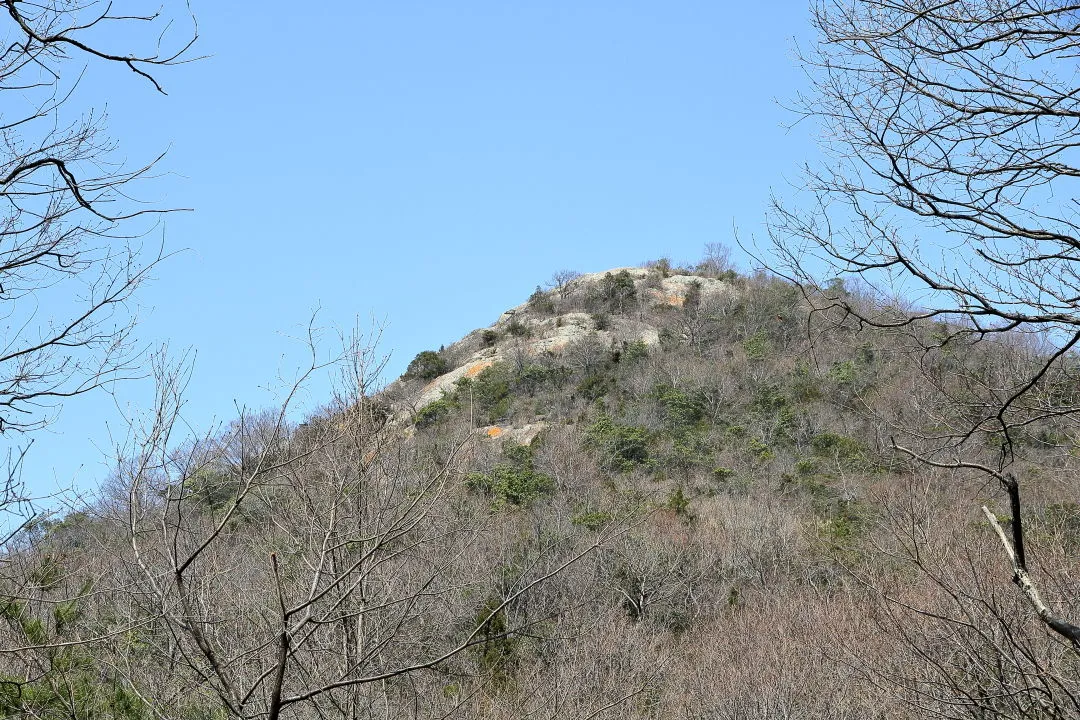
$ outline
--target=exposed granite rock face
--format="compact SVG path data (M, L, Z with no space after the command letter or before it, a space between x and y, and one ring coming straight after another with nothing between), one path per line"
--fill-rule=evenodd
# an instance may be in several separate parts
M499 358L498 353L493 351L490 357L474 357L464 365L458 367L428 383L423 389L415 402L415 408L420 409L443 396L444 393L452 391L454 384L461 379L467 377L474 377L495 363Z
M659 287L645 289L646 296L650 298L658 305L663 304L678 307L682 307L693 286L697 285L700 289L702 299L726 294L732 291L731 285L718 279L683 275L673 275L662 279Z
M635 288L638 292L658 305L682 306L691 287L696 284L700 287L702 298L733 293L733 288L730 282L714 278L674 274L664 278L657 271L646 268L617 268L606 271L582 275L569 282L567 294L568 299L583 299L600 288L605 276L625 272L634 280ZM524 303L503 313L493 327L510 322L527 311L529 303Z
M477 433L492 440L509 441L522 445L528 445L549 425L544 422L535 422L519 427L494 425L478 429Z
M395 404L395 416L400 420L407 420L412 414L454 390L455 383L466 377L474 377L496 363L547 354L561 355L577 343L588 342L605 347L618 347L625 343L643 342L647 345L657 345L660 340L658 329L642 320L622 314L606 314L603 329L598 329L596 317L579 309L600 293L606 276L625 272L633 281L637 297L656 306L681 307L696 286L702 301L735 293L731 283L713 278L674 274L664 277L656 270L645 268L616 268L608 271L581 275L570 281L562 291L554 290L547 293L556 314L540 314L526 302L503 313L492 326L474 331L447 350L464 354L464 359L457 361L454 368L430 382L411 396ZM511 432L509 428L497 428L493 437ZM558 312L558 308L566 308L567 312Z

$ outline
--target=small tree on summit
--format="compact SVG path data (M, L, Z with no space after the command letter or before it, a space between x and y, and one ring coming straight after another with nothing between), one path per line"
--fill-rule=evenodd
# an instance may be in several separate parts
M612 312L622 313L626 308L636 297L636 289L633 277L625 269L615 274L605 273L600 284L600 294L601 298Z

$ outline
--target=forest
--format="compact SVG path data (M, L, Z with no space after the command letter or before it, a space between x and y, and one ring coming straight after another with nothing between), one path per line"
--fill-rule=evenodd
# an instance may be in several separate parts
M120 458L100 499L80 512L29 522L8 541L4 557L4 712L35 717L669 717L951 717L957 707L1007 717L1066 717L1076 712L1074 649L1045 626L1013 584L1007 556L981 505L1003 526L1011 525L1009 495L974 465L995 463L1001 449L984 439L969 449L969 469L940 468L922 460L935 443L925 433L964 426L991 402L993 388L1044 361L1047 348L1017 335L928 347L957 330L935 320L914 324L910 338L863 325L838 302L866 313L898 311L837 282L806 297L796 285L763 274L743 276L713 260L690 270L660 260L644 268L574 276L451 346L419 354L402 379L369 393L376 349L353 345L342 357L340 395L301 424L289 424L280 410L237 418L223 434L174 442L180 376L163 375L158 407L130 457ZM1053 415L1015 424L1013 473L1023 477L1026 560L1048 600L1066 617L1076 612L1071 582L1080 530L1074 423ZM1029 403L1055 409L1076 401L1076 357L1066 354L1045 374ZM424 389L464 369L425 405Z
M115 65L161 92L155 73L188 60L198 28L143 55L101 51L86 30L113 21L154 28L161 17L6 1L12 38L0 60L0 90L29 104L4 112L0 188L7 212L0 228L0 296L6 328L0 355L0 432L26 438L48 425L51 410L146 371L157 382L154 404L130 429L97 493L49 513L22 486L20 449L9 450L0 541L0 716L43 719L410 718L1080 718L1080 596L1078 592L1080 420L1080 230L1074 213L1079 104L1072 68L1080 41L1080 14L1065 2L861 0L812 5L817 44L799 54L810 84L795 110L821 126L825 164L808 167L797 197L776 196L766 223L769 241L743 245L757 269L736 266L727 246L710 242L700 262L660 259L592 274L561 270L489 326L417 355L391 383L377 333L346 335L329 359L312 330L309 367L281 391L282 402L207 431L183 419L191 367L137 347L134 297L164 256L132 241L172 208L116 210L153 167L110 171L95 115L68 126L54 121L72 54ZM334 375L335 390L299 420L294 407L314 374Z

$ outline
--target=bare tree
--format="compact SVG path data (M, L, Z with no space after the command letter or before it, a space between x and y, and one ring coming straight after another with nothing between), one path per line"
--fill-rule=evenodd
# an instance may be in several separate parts
M36 430L50 421L64 400L137 374L142 354L133 337L132 296L162 255L161 250L144 252L139 242L165 210L141 205L136 199L138 181L147 178L156 160L132 167L123 163L106 131L106 118L82 98L81 78L106 66L121 66L152 92L165 92L155 76L162 68L184 61L197 35L194 24L184 28L157 5L145 10L132 3L89 2L4 0L0 53L0 293L0 434ZM4 712L46 717L59 704L68 718L100 716L106 674L88 672L89 642L102 647L110 632L77 626L92 590L73 585L64 562L71 553L54 539L72 529L43 517L22 488L20 468L27 449L8 446L6 474L0 481L0 600L4 625L0 647L7 665L0 693Z
M0 54L0 93L4 99L0 117L0 274L0 432L34 430L49 421L64 399L84 393L136 373L140 352L131 335L135 318L129 301L161 255L161 251L144 251L136 239L145 235L164 209L146 207L132 199L138 181L146 178L157 160L129 168L115 152L116 144L106 133L106 117L82 102L80 79L102 65L121 65L152 92L165 92L154 75L163 68L186 60L196 36L194 23L185 31L157 6L119 8L108 2L74 3L54 0L38 3L4 0L3 50ZM111 47L119 39L124 48Z
M548 286L557 290L559 295L560 299L565 300L571 292L575 280L581 277L581 273L573 270L561 270L554 273L551 279L548 283Z
M698 265L698 271L711 276L721 276L734 271L734 263L731 256L731 249L725 244L718 242L711 242L705 244L703 258Z
M817 308L835 319L903 332L950 409L893 444L898 451L934 468L979 473L1000 482L1011 511L1011 538L996 528L1012 562L1014 577L1045 626L1073 644L1080 642L1080 628L1049 610L1034 589L1026 555L1021 493L1024 482L1020 436L1044 421L1071 422L1080 409L1080 397L1075 393L1080 325L1080 222L1075 201L1079 165L1075 148L1080 136L1080 93L1074 69L1080 34L1076 5L1056 0L946 0L934 4L917 0L818 0L811 9L819 38L815 48L801 54L813 86L799 109L822 125L827 162L807 174L812 201L801 207L776 201L770 233L785 273L800 283ZM837 286L822 292L822 276L857 277L865 290L858 299ZM1012 361L1007 373L974 360L981 346L992 346ZM914 306L892 301L897 294L914 298Z
M457 463L461 449L477 437L466 430L449 453L431 453L392 424L372 393L372 378L382 363L371 349L352 342L336 365L346 369L341 393L328 409L295 429L286 420L290 402L305 379L323 366L314 360L277 411L254 417L243 415L223 435L175 446L174 435L185 377L173 371L160 372L159 405L132 452L117 463L117 478L129 490L125 509L129 578L117 595L138 606L136 616L155 628L146 638L160 664L172 668L173 689L161 688L159 678L143 691L156 707L189 704L194 696L234 717L276 717L301 713L365 718L380 704L441 702L441 691L420 692L424 676L438 680L437 669L474 662L497 683L500 666L511 661L509 637L563 613L565 606L545 602L535 591L591 553L606 536L574 530L558 538L546 534L543 549L507 565L484 555L504 535L487 502L470 502Z

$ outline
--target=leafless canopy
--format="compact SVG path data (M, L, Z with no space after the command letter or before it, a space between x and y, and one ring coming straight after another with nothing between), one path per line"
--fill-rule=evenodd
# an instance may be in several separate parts
M1080 36L1080 6L1061 2L939 2L875 0L854 3L822 2L815 7L814 20L822 38L815 52L806 56L815 91L802 108L822 123L832 162L826 170L811 172L811 189L821 191L819 213L798 214L780 207L774 228L778 242L793 236L808 243L837 270L865 274L877 284L884 273L916 280L930 293L924 317L962 315L978 333L1034 325L1063 330L1073 337L1080 320L1077 314L1080 235L1075 203L1080 106L1073 69ZM908 221L913 215L928 221L915 229ZM834 222L838 218L857 220L849 226Z
M1075 200L1080 169L1080 89L1074 68L1080 44L1080 5L1056 0L858 0L854 2L818 0L812 9L819 42L802 56L813 86L799 109L821 125L827 159L821 169L808 169L809 210L776 201L770 231L787 273L808 288L818 288L821 273L858 278L867 290L856 302L847 294L815 293L820 304L871 326L904 329L922 351L1000 338L1013 350L1014 366L1002 373L960 371L938 379L939 388L967 410L967 423L926 430L917 446L897 448L936 467L977 469L1002 482L1013 511L1013 543L1024 573L1019 479L1007 469L1016 460L1015 432L1047 418L1067 418L1080 411L1080 397L1065 388L1075 387L1080 320L1080 218ZM888 300L898 294L916 297L913 305ZM985 455L987 446L1001 447L996 460ZM1038 339L1020 343L1022 332Z
M1056 363L1068 373L1080 330L1080 228L1075 199L1080 133L1080 101L1073 68L1080 35L1080 7L1058 1L925 3L920 0L867 0L854 3L822 2L815 5L814 21L822 38L814 52L804 55L814 86L802 109L822 124L831 163L809 173L809 188L816 198L809 212L776 202L771 231L775 246L797 279L808 284L824 267L839 275L856 275L884 298L900 291L918 295L919 308L899 310L886 302L871 310L838 302L865 322L884 327L904 327L938 319L943 333L934 342L1030 331L1051 342L1053 348L1010 388L998 388L998 396L973 426L980 431L1005 434L1018 422L1029 422L1033 411L1055 414L1075 411L1076 405L1025 407L1049 367Z
M0 72L0 319L0 432L32 430L46 422L64 399L97 388L135 372L138 351L131 334L135 317L128 301L162 253L145 252L134 239L145 235L164 209L142 206L132 199L135 182L146 177L156 161L130 168L115 156L116 143L105 133L105 116L82 103L80 80L108 65L122 65L152 92L165 92L154 75L161 68L187 60L196 35L193 23L182 28L153 5L148 13L136 3L3 0ZM144 38L151 40L148 50L134 50Z

